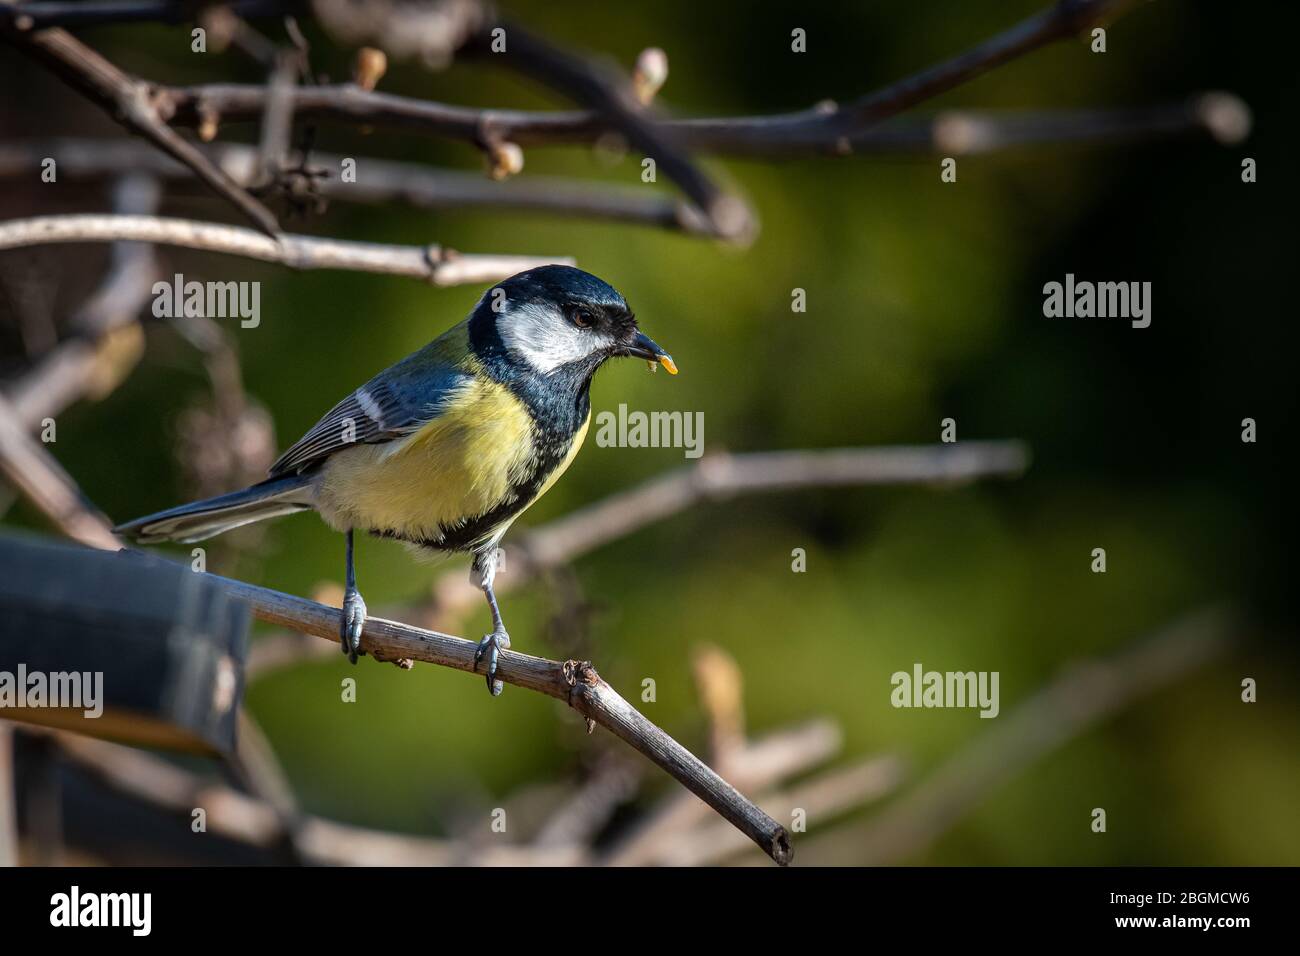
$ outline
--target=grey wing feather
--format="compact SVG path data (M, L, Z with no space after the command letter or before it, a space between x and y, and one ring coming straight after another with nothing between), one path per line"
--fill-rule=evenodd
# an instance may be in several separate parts
M304 470L343 448L359 443L380 443L397 439L416 431L439 414L453 388L468 378L468 374L452 367L413 366L409 359L379 375L341 401L271 466L270 475L276 476Z

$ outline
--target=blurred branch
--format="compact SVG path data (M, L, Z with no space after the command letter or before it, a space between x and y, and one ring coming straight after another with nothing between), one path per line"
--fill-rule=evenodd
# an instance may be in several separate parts
M562 700L586 718L589 733L598 723L656 763L758 845L778 864L788 864L792 854L786 831L697 758L633 708L599 676L590 662L552 661L504 650L498 662L498 679ZM118 544L103 517L81 497L75 485L43 448L23 431L4 400L0 398L0 472L41 509L51 516L68 535L93 547L116 549ZM476 642L373 617L366 619L361 648L377 660L401 663L418 660L476 674ZM337 642L341 612L320 604L234 580L211 575L250 606L256 618Z
M61 28L27 32L0 26L0 35L23 52L46 65L59 76L88 97L129 130L141 136L172 157L190 168L199 179L238 208L243 215L269 236L277 235L280 227L271 212L206 159L194 146L169 127L162 117L147 85L129 76Z
M1109 658L1080 662L1068 667L1060 677L1037 692L935 770L914 789L869 822L820 837L818 851L833 852L835 846L852 846L856 865L879 865L915 859L991 792L1038 759L1136 701L1160 691L1227 652L1233 642L1234 618L1222 608L1208 608L1189 614Z
M309 858L301 840L302 830L306 819L299 806L290 783L269 741L258 724L245 708L241 707L238 713L238 726L236 736L236 750L227 762L228 768L250 793L262 801L275 815L280 839L274 843L274 848L282 851L286 863L301 864Z
M61 751L111 789L190 821L194 809L204 809L208 833L272 851L288 839L284 816L272 803L205 779L149 753L125 746L59 731L54 735ZM445 866L472 863L487 865L560 865L574 861L575 852L553 847L543 853L526 847L477 848L472 854L456 842L347 825L312 815L302 815L292 830L292 844L306 862L329 865Z
M968 110L947 111L922 120L894 123L873 130L853 142L855 152L871 151L907 153L912 152L953 156L986 154L1016 148L1051 145L1075 145L1141 141L1204 133L1223 146L1238 143L1248 135L1253 121L1248 106L1235 95L1217 91L1198 94L1181 103L1132 108L1044 111L990 111Z
M14 725L8 721L0 721L0 867L18 866L19 860L16 805L17 781L15 776L14 751Z
M593 772L559 808L547 818L534 836L533 845L539 848L589 847L608 823L620 806L633 799L642 780L641 766L607 754ZM697 801L691 800L697 807L702 805Z
M339 172L344 156L311 151L312 167L323 175L313 183L322 196L332 200L365 203L405 202L417 208L477 208L535 212L650 225L701 235L709 232L692 205L660 192L639 188L608 188L579 179L538 175L495 182L480 174L368 157L354 157L360 175L355 182L342 182ZM138 169L168 179L191 179L190 170L144 144L131 140L61 138L38 141L0 143L0 177L28 176L47 157L55 160L61 177L91 179ZM237 183L247 187L256 182L258 149L240 144L212 144L199 149Z
M75 482L40 442L29 436L17 412L6 398L0 397L0 474L69 537L89 546L117 550L121 543L112 535L110 523L81 493Z
M336 269L421 278L439 287L496 281L550 262L572 264L572 259L497 255L464 255L437 245L421 247L391 245L283 234L273 239L244 228L200 221L147 216L89 214L47 216L0 222L0 250L48 244L76 242L141 241L241 256L301 270Z
M666 473L629 490L617 493L520 536L518 543L505 548L507 572L497 579L498 594L518 586L545 570L564 564L609 542L703 502L725 500L739 495L824 487L928 484L953 486L985 478L1017 478L1029 465L1029 451L1020 442L1004 441L908 446L709 454L693 464ZM458 613L482 600L476 589L463 574L449 573L436 580L429 614L435 618Z
M27 429L34 429L46 417L54 418L73 403L87 395L102 397L120 382L139 358L140 340L136 316L149 300L159 269L151 245L123 242L113 244L108 271L97 289L70 319L72 335L40 359L34 368L4 388L4 396L12 404L12 411ZM114 211L123 214L152 214L159 199L156 181L144 173L129 173L116 183L113 193Z
M634 709L598 675L589 662L547 660L506 650L500 657L498 679L561 700L587 718L589 731L598 723L653 761L745 834L779 864L789 863L791 851L786 831L688 751ZM400 662L414 659L475 674L476 642L373 617L367 619L362 636L362 650L381 661ZM340 612L334 608L231 579L217 578L236 596L246 601L259 619L338 642Z

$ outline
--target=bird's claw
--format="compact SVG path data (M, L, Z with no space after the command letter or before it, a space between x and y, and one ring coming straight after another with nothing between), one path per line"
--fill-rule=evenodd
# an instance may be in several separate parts
M508 633L503 630L498 630L485 636L480 642L476 650L474 660L475 670L481 658L487 657L486 683L490 693L494 696L500 695L503 689L503 682L496 679L499 650L511 647Z
M367 616L366 604L358 591L352 589L345 592L340 627L340 640L342 651L354 665L359 655L363 653L360 648L362 630Z

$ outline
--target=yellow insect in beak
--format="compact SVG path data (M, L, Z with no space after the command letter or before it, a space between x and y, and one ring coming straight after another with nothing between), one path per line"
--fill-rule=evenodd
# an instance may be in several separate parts
M671 374L675 375L679 372L673 358L650 338L642 333L638 333L631 344L622 350L621 354L645 359L649 368L653 373L660 364Z

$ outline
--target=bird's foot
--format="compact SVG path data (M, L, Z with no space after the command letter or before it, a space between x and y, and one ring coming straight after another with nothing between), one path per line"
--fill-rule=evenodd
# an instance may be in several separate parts
M486 682L490 693L494 696L500 695L503 689L503 682L496 679L496 675L499 650L509 648L511 643L508 633L503 629L498 629L482 638L476 650L474 661L476 671L480 659L487 658Z
M355 589L350 589L345 592L340 627L340 641L343 653L347 656L351 663L355 664L359 655L365 653L360 650L361 634L367 615L367 607L359 592Z

